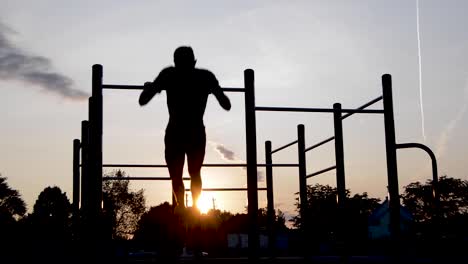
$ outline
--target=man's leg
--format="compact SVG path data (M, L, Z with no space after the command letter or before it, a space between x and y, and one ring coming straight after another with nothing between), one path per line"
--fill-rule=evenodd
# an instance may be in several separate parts
M191 145L187 154L188 169L191 179L191 190L193 203L195 207L197 207L197 203L201 193L202 189L201 169L204 160L206 143L206 138L204 130L198 133L194 133L195 137L193 139L190 143Z
M183 177L183 170L185 158L185 154L183 150L178 145L176 141L170 139L170 136L166 135L165 142L166 146L165 155L166 162L171 179L172 183L173 196L175 197L175 202L174 206L178 206L184 209L185 205L184 198L185 193L185 189L182 177Z

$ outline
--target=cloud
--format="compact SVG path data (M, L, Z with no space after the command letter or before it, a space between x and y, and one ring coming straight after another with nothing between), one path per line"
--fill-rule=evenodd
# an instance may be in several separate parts
M468 109L468 80L466 81L464 92L464 99L465 99L463 104L459 111L457 113L454 119L452 119L444 129L441 134L437 142L436 147L436 156L440 158L446 154L448 142L449 142L451 135L453 131L457 126L460 121L463 117Z
M263 171L257 170L257 181L260 182L264 182L265 180L265 173Z
M233 161L237 158L235 158L235 153L231 150L227 149L224 145L220 144L217 144L215 148L216 151L221 155L223 159L229 161Z
M224 145L220 143L210 141L209 144L213 146L214 150L220 155L223 160L230 161L236 161L240 163L245 163L247 162L243 160L236 157L235 152L231 150ZM258 182L263 182L265 179L265 175L263 171L257 170L257 178ZM241 169L246 170L246 166Z
M88 94L74 87L74 81L67 76L54 71L50 59L45 57L29 54L23 50L14 46L8 37L16 32L10 28L4 25L0 21L0 80L4 80L8 81L12 80L19 81L41 88L45 91L68 99L77 100L84 100L88 98Z

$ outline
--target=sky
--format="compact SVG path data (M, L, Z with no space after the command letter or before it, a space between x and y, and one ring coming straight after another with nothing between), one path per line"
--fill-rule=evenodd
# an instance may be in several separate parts
M80 137L81 121L87 119L87 98L91 91L91 68L93 64L103 64L105 84L140 84L153 79L163 68L172 64L172 55L175 47L189 44L194 50L198 67L211 70L224 87L243 87L243 69L255 69L256 105L263 106L331 107L339 101L344 108L355 108L381 95L381 75L387 73L393 76L393 85L396 137L398 143L416 142L428 145L438 156L439 174L467 180L468 143L465 137L468 133L468 34L466 30L468 2L461 0L438 1L419 0L419 50L418 41L416 0L301 1L47 1L0 0L0 173L7 178L10 186L20 191L30 211L40 192L47 186L58 186L72 199L72 139ZM104 91L104 116L103 155L104 163L164 164L164 131L168 117L164 94L159 95L143 108L138 105L139 91ZM384 199L387 187L383 118L377 115L355 115L343 122L346 183L352 193L368 192L370 196ZM233 106L230 112L223 111L213 98L209 99L205 119L208 140L205 163L245 162L245 126L243 98L241 94L229 94ZM295 140L297 124L305 124L307 147L331 136L333 120L331 114L277 113L257 112L258 163L264 162L264 140L271 140L274 148ZM398 150L399 189L413 181L426 181L432 177L429 157L421 150ZM275 206L290 216L296 214L294 204L299 181L297 169L274 169ZM202 172L205 187L243 187L247 185L244 169L204 168ZM242 213L247 203L247 193L204 193L206 199L215 199L216 208ZM131 182L134 189L145 189L148 207L170 199L170 182ZM333 165L333 143L307 154L307 173ZM273 156L274 163L297 163L297 149L292 147ZM166 169L125 169L130 176L168 176ZM309 185L317 183L335 185L334 171L308 180ZM266 194L259 193L259 206L266 206ZM264 179L260 176L259 185L265 186ZM423 104L424 118L421 111L420 97ZM379 109L383 105L379 103L373 107Z

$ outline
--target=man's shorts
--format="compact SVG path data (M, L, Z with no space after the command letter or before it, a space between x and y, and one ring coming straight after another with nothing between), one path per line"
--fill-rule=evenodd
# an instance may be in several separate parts
M186 155L187 157L188 168L189 172L199 172L202 166L205 154L206 140L205 127L194 129L177 129L179 130L171 129L166 129L166 134L164 139L165 145L165 157L168 167L173 168L177 168L181 170L178 174L182 177L182 170Z

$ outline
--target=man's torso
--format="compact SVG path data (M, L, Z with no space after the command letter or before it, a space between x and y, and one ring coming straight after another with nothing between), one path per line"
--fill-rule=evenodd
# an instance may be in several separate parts
M169 121L167 129L174 130L192 130L204 129L203 117L206 107L208 96L213 88L218 86L218 82L212 73L206 70L200 69L194 69L186 72L178 70L174 67L170 67L163 70L158 77L161 86L166 90L168 111L169 111Z

